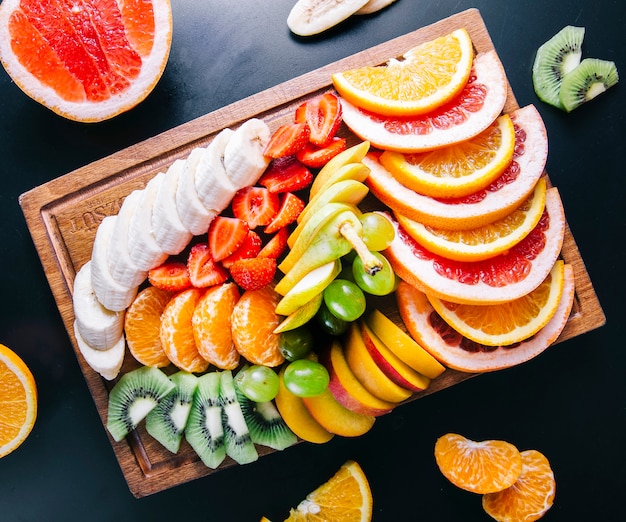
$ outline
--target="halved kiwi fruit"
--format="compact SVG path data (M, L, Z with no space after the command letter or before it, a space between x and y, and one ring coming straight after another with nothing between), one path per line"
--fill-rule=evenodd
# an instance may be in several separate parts
M617 69L614 62L592 58L585 58L577 67L563 77L560 92L560 99L564 109L569 112L604 92L609 88L617 83L619 79Z

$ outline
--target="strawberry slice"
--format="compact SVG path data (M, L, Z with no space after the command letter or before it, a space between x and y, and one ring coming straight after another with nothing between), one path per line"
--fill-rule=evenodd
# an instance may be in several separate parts
M214 261L221 261L235 252L242 244L246 238L249 230L249 227L246 221L235 217L217 216L210 224L208 232L208 244Z
M279 195L270 192L266 187L260 187L252 186L238 190L232 200L231 205L234 216L239 219L245 221L250 229L254 229L258 226L264 226L270 223L274 218L279 210L280 204Z
M311 143L309 143L302 149L296 153L296 158L305 165L311 168L319 168L324 166L328 161L341 152L346 149L347 145L346 139L341 137L333 137L330 143L323 147L319 147Z
M313 179L313 175L310 170L292 155L281 158L274 159L268 168L259 180L259 184L265 187L271 192L275 193L294 192L309 187L312 183Z
M228 269L236 260L255 257L258 255L261 249L262 243L261 237L255 232L253 230L249 230L247 236L241 245L233 254L222 260L222 265Z
M234 281L244 290L257 290L266 286L272 282L277 268L277 262L275 258L263 257L256 257L254 258L237 260L230 266L230 273Z
M192 286L187 267L184 263L176 261L167 261L162 264L149 270L148 275L149 282L154 286L160 289L172 292L177 292L183 290Z
M286 251L288 245L287 241L291 231L286 227L283 227L272 236L258 254L258 257L267 257L277 259Z
M299 123L307 123L310 129L310 142L318 146L323 147L328 145L339 129L342 119L342 109L341 104L337 96L330 92L315 97L299 106L296 110L295 117L295 121Z
M277 214L271 222L265 227L264 232L267 234L271 234L281 229L294 222L303 210L305 206L305 202L290 192L288 192L283 195L281 205Z
M272 158L278 158L291 155L301 149L309 142L310 130L306 123L289 123L281 126L274 132L265 149L264 156Z
M203 288L222 283L228 279L229 275L226 269L213 259L209 245L206 243L198 243L191 248L188 258L187 265L187 269L191 283L194 287Z

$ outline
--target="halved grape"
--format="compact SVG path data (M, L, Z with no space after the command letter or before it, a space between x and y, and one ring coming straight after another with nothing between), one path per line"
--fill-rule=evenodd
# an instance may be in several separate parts
M283 376L284 383L288 390L300 397L310 397L321 394L328 386L330 378L327 369L319 362L308 359L299 359L289 363L286 367Z
M242 368L235 377L236 383L241 392L254 402L268 402L275 398L278 392L280 382L277 374L272 368L261 365L253 365Z
M326 288L323 293L324 302L332 314L341 319L348 322L354 321L360 317L364 312L366 308L366 299L360 287L355 283L351 281L343 279L334 279Z
M395 290L396 286L396 276L391 265L384 255L378 252L373 252L373 255L381 261L383 268L371 276L364 268L361 259L357 257L352 265L353 276L356 283L363 291L373 295L382 296L387 295Z
M395 231L391 222L381 214L376 212L368 212L359 217L362 225L362 239L370 251L381 251L387 248L391 243L395 236Z

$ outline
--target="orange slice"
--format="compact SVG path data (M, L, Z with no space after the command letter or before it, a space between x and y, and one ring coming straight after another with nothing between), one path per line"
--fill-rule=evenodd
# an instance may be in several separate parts
M444 198L454 198L466 196L486 187L503 173L512 160L515 142L515 130L509 115L502 115L483 132L471 139L457 144L427 152L408 154L391 151L384 152L380 158L380 162L403 185L423 195Z
M341 96L356 106L384 115L411 115L422 114L440 106L455 96L467 82L471 70L473 58L473 49L471 39L465 29L459 29L453 32L422 44L408 51L399 59L390 59L386 64L379 66L368 66L334 74L332 78L334 86Z
M436 442L434 452L436 462L441 472L451 483L460 488L475 493L483 494L501 491L513 485L522 472L522 460L519 450L513 445L503 440L489 440L477 442L458 434L448 433L439 438Z
M146 98L153 89L163 73L169 56L172 34L172 12L169 0L133 0L122 2L99 0L88 2L56 2L36 0L4 0L0 6L0 59L8 73L19 87L29 96L61 116L81 122L95 122L105 120L132 108Z
M7 347L0 343L0 458L10 453L19 447L29 435L34 425L37 413L37 393L35 380L31 372L24 362L17 354Z

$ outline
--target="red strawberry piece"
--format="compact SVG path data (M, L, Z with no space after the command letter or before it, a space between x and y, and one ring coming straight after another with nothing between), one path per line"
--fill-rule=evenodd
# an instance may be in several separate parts
M280 204L279 196L271 192L266 187L259 187L253 186L240 189L235 195L231 203L232 210L235 217L244 221L248 224L249 229L254 229L258 226L264 226L270 223L274 218L279 210Z
M258 254L258 257L267 257L277 259L286 251L288 245L287 241L290 234L289 228L285 227L277 231L268 241Z
M293 156L287 156L272 161L268 168L259 180L259 184L265 187L271 192L275 193L294 192L309 187L312 183L313 179L313 175L310 170Z
M342 119L342 109L341 104L337 96L330 92L315 97L299 106L296 110L295 121L301 123L306 122L310 129L310 142L318 146L323 147L328 145L339 129Z
M334 137L329 144L323 147L319 147L311 143L307 144L304 148L296 153L296 158L305 165L312 168L319 168L324 166L328 161L347 148L347 143L345 138L338 137Z
M293 154L304 147L309 141L310 131L307 123L289 123L281 126L274 132L265 149L264 155L271 158L278 158L288 156Z
M237 260L230 266L230 272L233 279L243 290L257 290L264 287L273 281L277 267L277 262L275 258L263 257L256 257L254 258Z
M172 292L180 291L190 287L192 284L185 264L177 261L167 261L162 264L149 270L148 277L150 283L154 286L160 289Z
M228 269L236 260L256 257L259 253L262 246L262 241L260 236L256 232L249 230L246 238L238 249L233 254L222 260L222 265Z
M281 205L277 214L273 220L265 227L264 232L268 234L274 233L290 224L294 222L303 210L305 206L305 202L290 192L288 192L283 195Z
M206 243L198 243L191 248L188 258L187 265L190 280L193 286L199 288L204 288L225 282L229 276L227 270L218 262L213 259L209 245Z
M249 230L249 227L246 221L235 217L217 216L210 224L208 232L208 242L212 256L214 261L220 261L234 253L239 248L246 238Z

